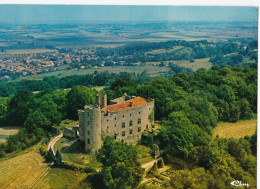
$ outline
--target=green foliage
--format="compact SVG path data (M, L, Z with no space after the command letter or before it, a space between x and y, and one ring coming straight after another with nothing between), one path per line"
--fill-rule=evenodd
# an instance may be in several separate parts
M62 162L62 156L58 148L54 159L54 161L55 165L59 166Z
M94 101L94 92L90 89L88 87L82 86L74 86L70 91L67 96L67 102L68 100L67 107L67 114L69 118L76 120L78 119L78 111L79 109L83 109L85 105L88 105L93 103Z
M55 158L54 154L51 147L48 152L44 157L47 163L48 162L52 162L56 159Z
M136 147L121 142L115 141L111 137L106 137L102 146L97 155L97 158L103 165L101 173L103 177L103 182L107 188L125 188L123 187L135 188L139 184L142 179L142 175L143 171L139 162L138 161L138 155Z
M154 162L154 163L151 169L152 172L157 172L158 170L157 162Z
M0 98L0 117L5 114L7 113L8 104L9 102L9 98L1 97Z
M26 91L19 91L13 98L12 97L8 106L8 120L10 125L23 125L26 119L29 114L30 109L32 105L33 99L33 94Z
M149 115L149 121L152 122L154 121L154 108L151 113Z
M52 131L51 132L56 135L60 134L60 128L56 126L52 126Z
M164 166L164 162L163 158L160 158L157 163L158 168L163 168Z
M251 146L251 148L252 154L256 156L257 150L257 131L256 131L253 136L252 136L250 140Z
M174 171L171 175L170 186L175 189L192 188L197 189L218 188L228 188L225 181L228 179L224 178L220 179L215 179L212 175L207 172L202 168L198 168L191 170L192 171L185 169L186 170ZM228 182L229 186L230 186L230 182L229 184Z
M193 147L207 144L210 140L210 138L207 133L200 128L196 125L192 124L188 118L186 117L184 113L180 112L174 112L169 115L169 116L168 120L164 120L162 123L163 127L157 137L158 137L158 141L160 141L160 148L166 150L168 154L169 153L173 155L177 155L178 156L187 158Z

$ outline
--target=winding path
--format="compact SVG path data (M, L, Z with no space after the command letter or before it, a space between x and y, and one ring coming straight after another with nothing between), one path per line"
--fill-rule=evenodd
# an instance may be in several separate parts
M53 138L49 143L47 149L49 150L51 148L55 156L54 146L57 141L61 138L62 138L63 134L62 132L61 134Z

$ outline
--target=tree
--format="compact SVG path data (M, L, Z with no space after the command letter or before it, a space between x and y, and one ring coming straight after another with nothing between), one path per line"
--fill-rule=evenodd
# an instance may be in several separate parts
M57 150L54 161L56 165L60 165L62 162L62 156L58 148Z
M85 86L74 86L70 91L67 96L67 102L68 100L67 107L68 117L72 119L77 120L78 118L78 111L79 109L83 109L85 105L88 105L93 103L94 99L94 92L89 88Z
M138 156L137 149L135 146L130 145L126 143L115 141L110 137L105 137L104 142L101 148L97 154L97 158L103 165L101 173L102 173L104 185L108 188L122 188L127 187L134 188L141 182L142 178L143 170L138 160Z
M45 156L45 158L46 162L50 162L54 161L55 157L53 152L51 147L48 152Z
M49 130L51 129L51 122L48 118L47 120L46 116L39 110L36 111L30 114L29 115L26 120L24 124L26 128L30 129L28 130L31 131L32 131L39 127Z
M29 111L32 105L33 94L26 91L20 91L11 99L8 108L8 119L10 122L9 124L19 125L23 125L29 113Z

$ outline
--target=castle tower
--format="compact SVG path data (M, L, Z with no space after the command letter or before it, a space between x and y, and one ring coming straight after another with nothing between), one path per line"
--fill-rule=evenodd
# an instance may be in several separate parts
M98 105L102 108L107 106L107 94L97 94L96 97L96 101L97 105Z
M101 110L99 106L97 107L85 106L84 108L84 112L83 114L81 113L79 114L80 118L79 116L80 123L79 121L80 133L80 139L83 138L85 138L81 141L85 141L85 151L91 153L95 153L101 146Z

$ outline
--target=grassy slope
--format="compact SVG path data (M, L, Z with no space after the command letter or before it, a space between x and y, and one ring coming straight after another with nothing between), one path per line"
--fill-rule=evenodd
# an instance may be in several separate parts
M59 168L51 168L47 175L40 180L35 184L33 188L41 189L46 188L46 189L49 188L61 189L66 188L75 188L75 187L81 180L85 179L86 175L85 173L68 170Z
M38 147L37 144L36 146L26 153L23 154L9 159L3 160L0 161L0 188L27 188L46 170L48 166L47 164L43 163L44 160L42 156L36 151Z
M251 119L253 120L242 120L235 123L224 122L220 122L217 127L216 126L213 130L213 137L216 137L216 135L219 135L219 137L234 138L239 138L243 137L247 135L253 135L256 130L257 124L257 120L255 119Z

